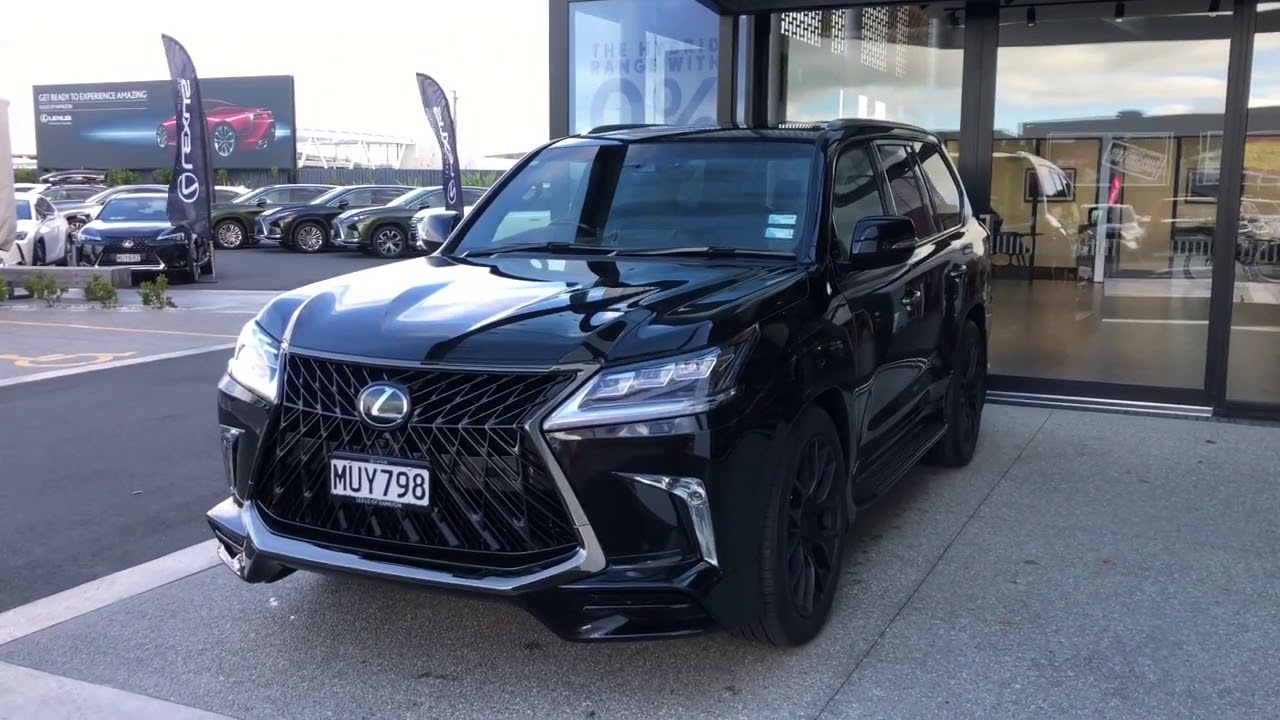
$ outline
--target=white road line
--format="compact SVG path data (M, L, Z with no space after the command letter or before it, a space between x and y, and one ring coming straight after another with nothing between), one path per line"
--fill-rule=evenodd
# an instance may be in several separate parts
M150 355L82 366L55 370L0 379L0 387L10 386L19 384L95 371L184 357L218 351L234 349L235 343L221 344Z
M142 564L103 577L64 591L0 613L0 646L29 635L213 567L221 562L216 555L216 540L209 540Z
M0 662L0 704L0 720L29 720L33 718L44 720L78 720L84 718L99 720L231 720L225 716L155 698L7 663Z
M1102 322L1115 323L1195 325L1208 325L1208 320L1166 319L1115 318L1104 318ZM1280 326L1246 326L1234 325L1231 330L1258 332L1280 332Z

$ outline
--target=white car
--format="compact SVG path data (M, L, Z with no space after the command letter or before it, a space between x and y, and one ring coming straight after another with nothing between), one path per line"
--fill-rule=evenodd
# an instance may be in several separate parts
M64 263L68 252L68 223L48 199L35 192L18 192L16 196L16 241L14 246L20 263L31 266ZM14 256L11 249L10 257Z
M414 214L409 224L410 232L409 244L415 251L433 253L441 246L439 242L429 242L426 224L426 219L431 215L446 212L446 208L439 207L421 209ZM473 206L464 206L463 211L464 216L471 211Z

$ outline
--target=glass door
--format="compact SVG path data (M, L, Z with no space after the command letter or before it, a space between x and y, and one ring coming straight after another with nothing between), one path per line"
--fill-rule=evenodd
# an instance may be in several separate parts
M1207 3L1153 0L1124 3L1121 16L1113 2L1002 8L997 59L990 204L1002 223L994 248L998 265L991 370L1005 376L1187 391L1180 396L1203 396L1211 282L1208 255L1217 200L1209 180L1220 152L1231 29L1231 2L1224 2L1211 14Z

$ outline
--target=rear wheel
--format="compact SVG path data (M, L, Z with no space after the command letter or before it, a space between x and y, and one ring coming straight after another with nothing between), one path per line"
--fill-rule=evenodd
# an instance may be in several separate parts
M943 410L948 427L947 432L931 451L928 459L930 463L947 467L960 467L968 464L974 456L980 432L982 415L985 403L987 372L987 359L985 335L974 320L966 320L951 363L951 375Z
M741 636L750 640L784 646L800 646L815 638L827 622L839 584L846 533L849 525L845 491L848 482L842 445L830 417L819 408L810 406L800 415L789 436L785 454L776 470L762 535L760 582L762 610L759 620L736 631Z

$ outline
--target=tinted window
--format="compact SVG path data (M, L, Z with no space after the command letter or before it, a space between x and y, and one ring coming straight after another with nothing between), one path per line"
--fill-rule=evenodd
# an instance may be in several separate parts
M917 172L913 156L908 147L901 145L879 145L878 150L882 166L888 179L891 200L895 214L907 217L914 221L918 238L929 237L937 232L930 205Z
M874 165L866 145L856 145L844 149L836 159L832 192L832 221L838 244L847 255L855 226L861 218L885 214L884 200Z
M33 219L31 204L25 200L18 200L16 206L18 220L29 220Z
M39 213L46 216L51 216L56 214L56 209L49 200L43 197L41 197L36 199L36 208Z
M288 190L289 196L291 202L303 203L310 202L329 190L327 188L317 187L300 187L298 188L292 188Z
M464 252L500 242L580 242L625 250L717 245L755 250L794 252L802 237L809 208L810 180L817 151L810 143L725 141L719 142L663 142L555 148L544 151L500 192L463 238L457 250Z
M51 200L59 201L68 199L67 191L63 188L49 188L40 192L42 196Z
M932 144L918 143L916 147L917 157L932 200L938 225L941 230L951 229L960 226L962 214L962 197L960 189L946 162L939 147Z
M382 188L373 190L373 204L386 205L414 191L408 186L401 188Z
M465 206L471 206L478 202L485 192L483 189L474 189L464 188L463 193Z
M229 202L235 199L240 193L234 190L226 189L215 189L215 193L214 202Z
M84 187L82 188L62 188L64 198L70 200L82 200L91 197L101 189L96 187Z

